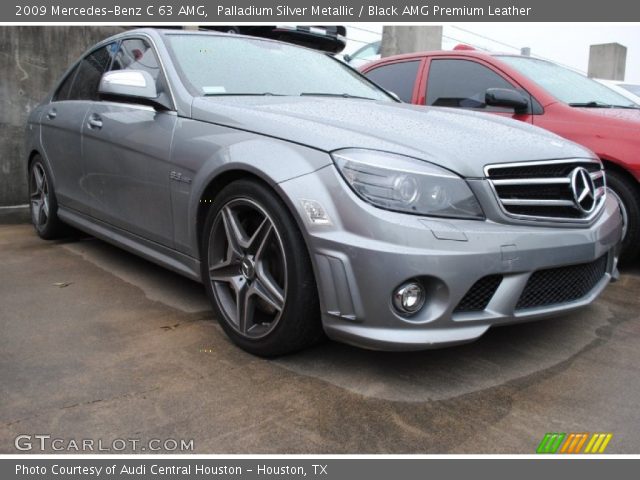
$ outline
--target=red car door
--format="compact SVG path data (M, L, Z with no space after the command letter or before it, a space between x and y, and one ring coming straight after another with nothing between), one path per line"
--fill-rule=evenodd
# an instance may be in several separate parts
M423 105L441 106L445 107L462 108L495 114L526 122L533 123L533 110L535 101L529 93L503 72L481 59L472 57L439 55L428 57L425 65L424 78L425 93L421 98ZM490 106L485 104L485 92L490 88L512 89L520 92L530 103L529 111L525 113L517 113L511 108Z

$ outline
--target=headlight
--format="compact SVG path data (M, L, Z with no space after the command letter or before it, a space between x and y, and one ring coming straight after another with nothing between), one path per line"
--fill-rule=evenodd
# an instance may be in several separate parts
M334 161L344 178L358 196L375 206L390 210L411 213L420 215L480 219L484 217L480 205L467 184L462 178L449 171L427 162L404 156L380 151L357 149L345 149L332 153Z

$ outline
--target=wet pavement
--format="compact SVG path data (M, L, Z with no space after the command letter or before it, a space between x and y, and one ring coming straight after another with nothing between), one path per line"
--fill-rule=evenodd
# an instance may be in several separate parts
M13 442L18 435L49 434L64 441L92 439L111 446L114 439L180 439L193 440L194 451L201 453L533 453L546 432L613 432L607 453L640 453L640 267L625 269L619 282L611 285L593 306L564 317L492 329L480 341L460 347L413 353L386 353L367 351L331 342L297 354L269 361L246 354L230 343L214 320L202 286L93 238L51 242L40 240L29 225L0 225L0 453L17 453Z

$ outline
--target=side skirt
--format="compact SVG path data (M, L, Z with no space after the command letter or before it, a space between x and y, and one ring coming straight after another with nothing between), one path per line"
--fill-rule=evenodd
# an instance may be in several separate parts
M88 216L60 206L58 210L58 215L62 221L78 229L139 256L193 280L201 282L200 264L199 260L154 242L148 240Z

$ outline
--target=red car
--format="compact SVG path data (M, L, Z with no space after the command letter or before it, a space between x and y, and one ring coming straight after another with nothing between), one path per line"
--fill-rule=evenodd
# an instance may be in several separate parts
M459 46L452 51L436 51L392 56L367 64L360 69L369 79L398 96L401 100L418 105L464 108L506 116L544 128L593 150L602 160L607 171L607 184L611 193L618 198L625 223L625 234L623 242L623 255L626 261L640 254L640 107L608 88L578 73L548 61L525 56L480 52L465 46Z

